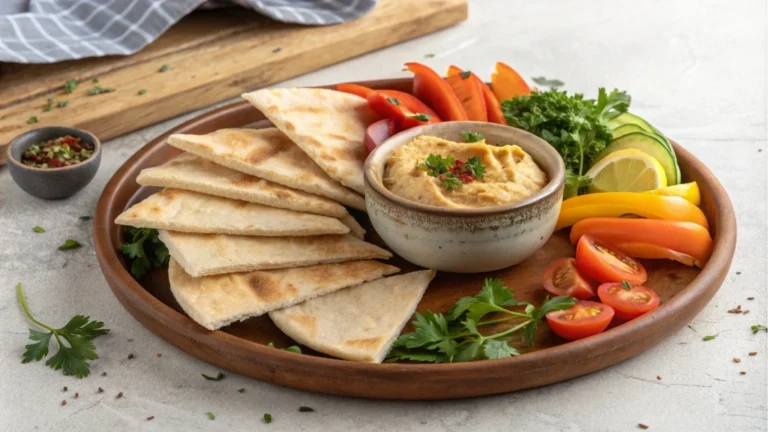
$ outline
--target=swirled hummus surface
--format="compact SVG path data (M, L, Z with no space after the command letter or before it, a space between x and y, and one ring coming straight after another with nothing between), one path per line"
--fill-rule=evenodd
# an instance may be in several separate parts
M384 186L398 196L421 204L451 208L480 208L508 204L527 198L543 188L548 183L548 176L525 151L516 145L489 145L483 140L472 143L458 143L431 136L418 136L408 143L393 151L386 165L383 180ZM426 160L435 160L438 155L445 161L448 157L458 176L451 175L449 171L439 175ZM479 165L479 161L485 169L475 176L465 167Z

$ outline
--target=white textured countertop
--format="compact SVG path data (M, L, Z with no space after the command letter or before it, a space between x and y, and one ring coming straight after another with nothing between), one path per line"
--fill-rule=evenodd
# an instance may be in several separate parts
M199 112L143 129L106 143L99 174L87 188L69 200L45 202L27 195L14 185L6 169L0 167L0 347L0 431L237 430L309 431L322 430L367 431L531 431L633 431L643 422L653 431L766 431L768 333L752 334L750 324L767 324L766 205L766 141L767 17L765 0L541 1L478 0L471 3L469 20L454 28L367 55L282 83L285 87L367 79L406 76L400 69L403 61L423 61L441 71L453 63L487 76L496 59L508 62L528 77L541 75L566 81L566 88L593 96L601 85L629 90L633 109L691 151L713 170L730 193L737 216L739 239L732 269L714 300L686 328L640 356L591 375L542 388L500 396L444 402L395 402L358 400L307 393L271 385L231 374L219 382L203 380L200 373L215 375L218 370L174 348L141 326L126 312L111 293L99 269L93 248L90 223L77 220L80 215L91 215L104 185L122 162L151 139ZM30 307L42 322L61 325L78 312L106 322L112 333L95 341L101 358L93 362L93 375L79 381L38 363L19 364L29 328L16 299L14 285L23 281ZM85 245L78 251L60 252L55 248L69 237ZM748 316L725 313L739 304L751 311ZM274 422L265 426L260 417L271 412ZM30 229L39 224L48 232L35 235ZM296 412L301 405L314 407L314 413ZM702 335L717 334L716 340L703 342ZM205 415L209 410L217 416L212 422Z

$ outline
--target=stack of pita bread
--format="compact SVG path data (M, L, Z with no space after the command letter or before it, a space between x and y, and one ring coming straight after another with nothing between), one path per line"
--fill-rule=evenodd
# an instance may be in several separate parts
M432 269L390 277L400 269L374 260L391 258L391 253L363 240L365 232L344 206L365 211L362 168L365 157L363 141L366 127L375 120L364 98L328 89L264 89L243 95L276 126L268 129L224 129L202 135L174 134L167 141L185 152L163 165L143 170L136 180L140 185L165 188L117 216L116 224L158 229L159 236L170 252L169 276L172 293L186 313L202 326L212 331L238 321L268 313L275 324L291 338L320 352L354 361L381 362L414 310L435 273Z

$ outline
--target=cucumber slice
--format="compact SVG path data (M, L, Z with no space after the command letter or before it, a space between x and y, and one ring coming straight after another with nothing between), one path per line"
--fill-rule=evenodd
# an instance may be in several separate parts
M636 125L642 129L647 132L656 133L660 132L654 128L647 122L641 118L635 115L627 112L621 114L613 119L607 122L606 125L611 129L615 129L623 125L630 124Z
M680 170L675 159L672 154L667 148L663 140L654 134L643 132L631 132L614 140L597 156L596 162L613 152L626 149L635 149L643 152L657 159L664 169L669 187L680 183Z
M616 139L624 135L634 132L642 132L646 131L639 126L635 124L625 124L618 127L612 131L612 139Z

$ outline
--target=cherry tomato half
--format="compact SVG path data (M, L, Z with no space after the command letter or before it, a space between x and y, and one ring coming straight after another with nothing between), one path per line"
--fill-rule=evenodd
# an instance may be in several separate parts
M606 329L610 323L614 315L614 310L611 306L596 302L580 300L575 305L568 309L557 311L553 311L546 314L546 318L550 327L556 334L565 339L574 340L585 338L599 333Z
M366 130L364 142L367 153L370 153L376 147L395 133L395 125L393 120L389 119L382 119L371 124Z
M542 278L542 284L547 291L556 296L567 296L574 297L581 300L585 300L594 297L596 294L592 283L579 273L576 267L574 258L560 258L549 265L544 272Z
M625 320L630 320L653 310L657 308L660 302L658 294L652 289L645 286L620 283L606 283L598 286L598 295L603 303L612 307L615 311L616 317Z
M626 281L633 284L643 284L647 279L647 274L642 264L611 246L588 235L583 235L578 242L576 252L576 266L581 273L595 279L601 283Z

